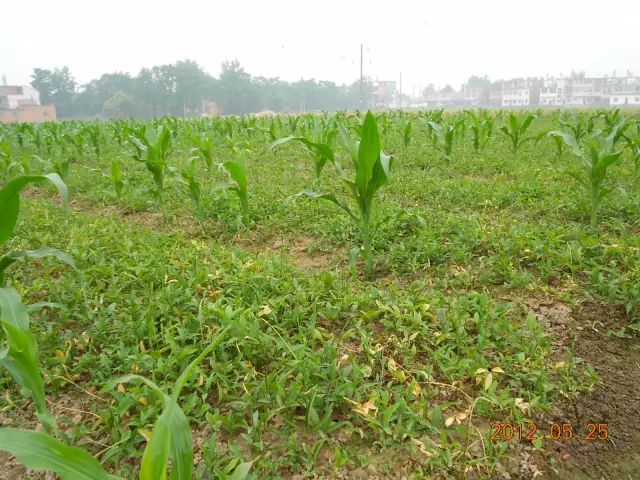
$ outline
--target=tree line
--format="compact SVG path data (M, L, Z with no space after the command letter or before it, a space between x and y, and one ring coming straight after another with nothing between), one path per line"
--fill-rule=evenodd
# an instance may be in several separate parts
M107 73L83 85L78 85L68 67L56 68L52 70L36 68L32 75L31 85L39 91L42 104L55 104L59 118L104 116L109 117L128 116L143 117L199 115L205 102L215 102L223 114L241 114L271 110L278 112L292 112L322 110L356 109L360 102L360 81L348 85L340 85L327 81L303 80L288 82L277 78L255 77L245 71L237 60L222 62L220 75L216 78L207 73L194 61L186 59L170 64L144 68L135 76L122 72ZM364 85L365 95L372 91L371 81L365 80Z

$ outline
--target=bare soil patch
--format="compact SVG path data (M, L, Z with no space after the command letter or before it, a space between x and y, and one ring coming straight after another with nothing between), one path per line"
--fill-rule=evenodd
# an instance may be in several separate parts
M549 478L572 480L595 479L611 480L640 479L640 421L638 417L640 410L640 343L637 338L625 338L610 334L621 329L626 324L622 312L593 303L583 305L581 309L574 311L568 306L558 302L542 302L533 310L543 321L556 330L556 347L563 350L573 348L576 355L593 366L602 382L592 393L582 394L574 399L567 399L557 404L539 420L541 425L554 423L571 424L575 435L573 439L553 442L552 448L547 447L546 461ZM591 424L606 424L607 440L586 440Z

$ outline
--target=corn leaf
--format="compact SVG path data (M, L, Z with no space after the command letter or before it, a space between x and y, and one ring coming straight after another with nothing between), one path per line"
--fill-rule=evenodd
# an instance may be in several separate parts
M12 235L16 225L18 216L20 199L19 194L22 189L30 184L38 184L47 180L54 184L58 190L66 207L68 200L68 192L66 186L58 174L52 173L47 175L25 176L19 177L11 181L0 190L0 212L2 212L2 216L0 216L0 246L4 245Z
M9 428L0 428L0 451L6 451L18 458L20 462L28 468L35 470L54 472L63 480L122 480L121 478L107 473L95 458L85 451L79 448L66 445L47 434L41 432Z

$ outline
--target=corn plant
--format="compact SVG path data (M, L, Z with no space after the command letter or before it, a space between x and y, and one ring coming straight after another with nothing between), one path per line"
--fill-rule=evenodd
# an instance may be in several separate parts
M347 203L339 199L333 194L322 194L311 191L304 191L297 195L318 199L327 200L342 208L359 227L363 243L361 251L364 258L366 275L370 280L374 274L372 239L373 232L371 223L373 210L373 203L376 191L387 183L392 165L393 159L381 152L379 134L375 118L371 112L367 112L362 127L361 140L355 143L344 128L339 131L345 143L355 171L355 179L350 179L338 164L337 166L339 177L348 187L348 191L358 207L357 214L352 210Z
M555 135L559 136L580 160L583 168L583 173L567 172L572 176L583 186L588 193L590 204L590 224L594 230L597 226L597 218L598 210L602 200L610 190L603 187L608 167L620 159L623 149L615 151L615 134L605 135L594 135L583 138L585 147L584 151L573 136L564 132L551 132Z
M196 146L191 149L190 154L192 156L199 156L205 163L209 169L213 166L213 139L205 134L201 134L200 136L193 136L192 140Z
M441 124L434 121L429 121L428 125L433 133L435 134L435 139L441 147L443 160L451 161L451 157L456 129L457 128L456 124Z
M413 124L411 119L407 119L403 121L402 128L403 141L404 151L408 148L411 141L412 135L412 130Z
M634 137L627 135L624 136L625 143L631 154L634 167L634 185L636 189L640 181L640 132Z
M162 195L164 187L164 181L167 170L167 160L171 143L171 135L169 130L166 126L161 125L155 130L143 124L139 129L133 130L129 138L135 148L132 155L135 160L144 163L148 171L152 174L154 182L156 186L155 196L159 203L162 204Z
M483 115L477 114L472 110L466 110L465 113L470 120L469 127L472 133L472 138L474 150L477 152L483 152L493 134L494 122L493 117L486 113Z
M189 196L194 204L196 212L196 218L200 221L202 220L201 199L201 187L196 175L197 161L198 157L192 157L187 158L186 164L180 171L180 180L187 188Z
M511 112L510 112L507 125L500 127L500 130L507 136L511 143L511 150L514 155L516 155L521 146L528 141L535 140L534 136L527 137L525 136L527 131L536 117L534 114L527 113L521 121L518 116Z
M121 197L124 186L124 178L123 180L121 165L118 159L114 158L111 163L111 180L112 186L118 198Z
M336 133L336 129L332 127L323 128L318 119L314 117L313 122L313 126L310 133L311 139L301 136L290 136L278 139L270 144L267 148L268 153L273 153L277 147L289 142L293 141L301 143L312 157L314 162L315 181L319 180L323 169L327 162L335 163L335 160L332 148L333 139Z
M222 184L221 187L229 189L236 193L240 201L244 219L248 219L249 212L248 193L248 184L245 167L241 161L227 161L222 164L222 167L229 177L230 181Z
M16 178L7 183L0 191L0 225L0 247L4 247L13 234L16 226L20 207L20 191L30 184L38 184L48 181L55 185L66 205L68 201L68 195L66 186L58 174L53 173L48 175L25 176ZM70 257L59 250L47 247L31 250L10 252L0 258L0 287L4 285L5 271L9 266L17 261L26 257L39 258L51 256L72 265L73 263Z
M197 367L224 339L229 325L219 332L201 354L190 363L179 377L169 395L153 382L139 375L130 375L116 379L108 383L103 390L112 389L115 385L133 382L141 382L153 390L162 401L163 411L156 421L151 436L143 453L139 473L139 480L166 480L169 466L171 471L169 478L173 480L191 480L193 472L193 451L191 431L188 420L178 404L180 393ZM50 429L46 432L11 428L0 428L0 451L9 452L30 469L56 473L64 480L124 480L120 477L109 474L91 454L81 448L67 445L54 436L55 429ZM9 337L9 347L3 351L0 363L8 367L13 374L17 367L30 375L27 387L37 391L41 397L36 398L46 406L43 384L37 361L35 340L28 332L28 323L18 327L13 325L28 320L27 310L14 289L0 289L0 311L3 326L7 332L19 332L23 341L18 352L21 356L15 359L16 350L13 346L14 337ZM248 474L252 463L243 463L238 466L231 476L226 476L230 480L243 480ZM46 429L47 423L56 421L47 410L50 420L38 414Z

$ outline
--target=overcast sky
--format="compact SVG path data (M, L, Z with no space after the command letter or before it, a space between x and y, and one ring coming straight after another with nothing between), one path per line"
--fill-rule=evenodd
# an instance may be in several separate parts
M34 67L51 68L68 65L79 84L108 72L125 71L135 74L142 68L187 58L197 61L208 73L218 76L221 61L237 58L246 71L256 76L279 77L288 81L313 78L349 84L359 76L360 43L365 44L364 75L383 80L398 80L401 71L405 94L428 84L460 86L471 74L488 75L493 79L533 75L557 75L583 69L589 74L624 74L628 68L640 76L640 0L542 0L532 1L500 0L400 0L396 1L328 0L228 0L224 1L204 0L118 0L104 1L56 0L2 1L0 36L0 71L11 84L27 83Z

